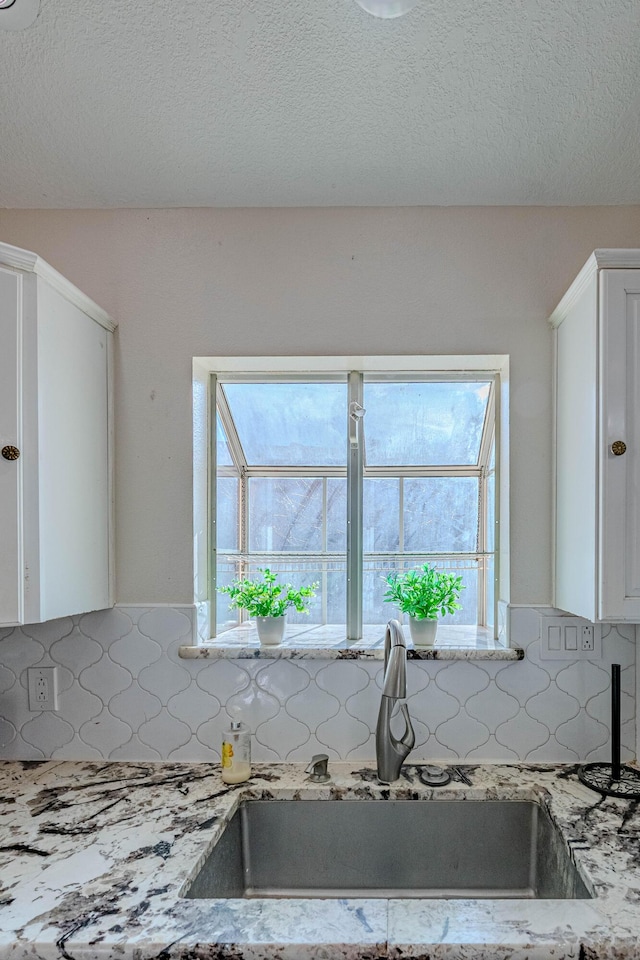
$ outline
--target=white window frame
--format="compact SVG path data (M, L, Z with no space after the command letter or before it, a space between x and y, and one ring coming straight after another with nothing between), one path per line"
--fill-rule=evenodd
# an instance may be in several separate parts
M354 369L368 374L385 373L393 376L403 374L457 376L466 379L473 377L493 379L495 404L495 464L496 482L494 592L496 608L509 601L508 453L509 449L508 414L509 361L506 355L420 356L236 357L198 357L193 360L194 485L194 593L199 612L199 633L201 641L207 642L211 637L212 566L216 552L211 548L212 532L212 491L216 486L209 479L212 473L211 440L215 438L216 406L215 388L211 388L212 374L260 376L329 376L333 374L350 374ZM351 615L352 633L359 634L358 625L353 628L354 592L359 589L355 567L349 574L348 607ZM349 503L348 511L359 511L360 503ZM503 633L495 616L495 634ZM359 447L353 446L351 456L357 459ZM486 523L486 517L480 516L480 523ZM353 635L348 639L357 640L359 636Z

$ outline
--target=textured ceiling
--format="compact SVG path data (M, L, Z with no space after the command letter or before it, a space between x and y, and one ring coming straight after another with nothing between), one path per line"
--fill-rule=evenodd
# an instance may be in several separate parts
M370 17L351 0L43 0L35 25L18 33L0 30L0 207L405 205L416 204L576 204L640 202L640 7L637 0L422 0L406 17L384 21Z

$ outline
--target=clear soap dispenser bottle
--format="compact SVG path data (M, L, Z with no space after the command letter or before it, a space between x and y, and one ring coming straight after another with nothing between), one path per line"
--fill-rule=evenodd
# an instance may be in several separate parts
M223 782L230 784L236 784L248 780L251 774L251 736L249 727L240 721L232 720L228 729L223 730L222 755L222 770L221 774Z

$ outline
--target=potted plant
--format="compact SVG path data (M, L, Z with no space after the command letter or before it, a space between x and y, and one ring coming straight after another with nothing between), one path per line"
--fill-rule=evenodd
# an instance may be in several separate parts
M384 596L385 601L395 603L403 613L408 614L411 636L415 646L432 646L435 639L438 617L453 613L462 607L457 601L464 586L460 575L437 570L435 566L425 563L420 570L411 570L398 574L391 574L386 577L388 588Z
M264 644L279 644L284 636L286 610L293 606L300 613L308 613L308 601L315 596L315 589L319 586L317 582L305 587L296 588L290 583L277 583L277 574L271 572L269 568L257 570L262 574L262 578L248 579L235 579L230 585L217 588L219 592L227 594L231 597L231 608L245 609L249 615L255 619L260 642Z

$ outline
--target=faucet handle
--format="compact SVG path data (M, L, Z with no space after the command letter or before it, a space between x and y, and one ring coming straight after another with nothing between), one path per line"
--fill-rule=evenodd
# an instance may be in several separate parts
M309 779L315 783L322 783L330 780L330 776L328 772L328 763L329 759L327 754L319 754L313 756L308 766L304 772L310 775Z
M403 703L400 708L402 714L406 724L405 733L397 744L398 749L401 745L405 753L405 758L411 751L415 744L415 733L410 718L407 704Z

